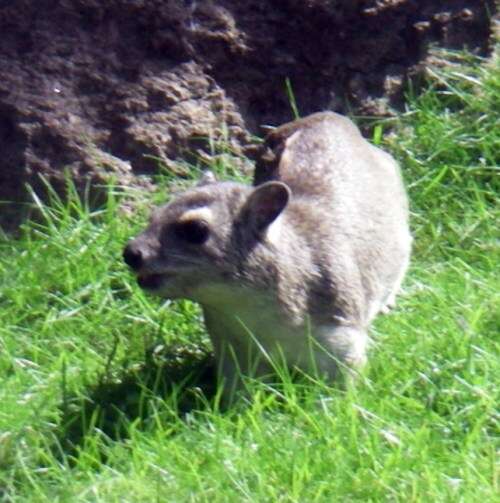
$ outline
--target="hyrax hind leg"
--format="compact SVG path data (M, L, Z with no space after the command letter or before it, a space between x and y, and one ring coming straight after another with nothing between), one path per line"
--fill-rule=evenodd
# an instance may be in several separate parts
M396 304L396 297L401 289L401 285L402 283L409 265L409 254L405 259L396 279L392 286L389 290L387 295L383 301L380 310L381 313L386 314L390 312L394 308Z
M354 371L362 369L365 364L367 359L366 354L368 343L368 336L366 331L362 327L331 325L325 325L319 328L320 339L325 352L320 361L319 370L323 370L326 365L330 370L327 374L332 375L336 374L338 367Z

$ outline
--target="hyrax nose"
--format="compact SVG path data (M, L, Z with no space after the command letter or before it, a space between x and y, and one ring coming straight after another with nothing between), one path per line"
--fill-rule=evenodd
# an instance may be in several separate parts
M133 269L137 270L141 268L143 261L143 255L141 251L138 246L133 243L135 242L130 242L125 248L123 254L123 259L126 264Z

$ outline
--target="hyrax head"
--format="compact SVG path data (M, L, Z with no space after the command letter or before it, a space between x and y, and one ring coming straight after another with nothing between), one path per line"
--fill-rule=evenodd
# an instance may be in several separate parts
M207 288L241 281L241 272L249 253L260 247L274 247L273 243L269 240L270 228L286 207L291 195L290 190L284 183L272 181L254 188L232 182L215 182L211 176L205 176L199 185L181 194L168 204L155 210L146 229L126 245L123 255L124 261L136 272L139 284L142 288L167 298L185 298L202 301Z

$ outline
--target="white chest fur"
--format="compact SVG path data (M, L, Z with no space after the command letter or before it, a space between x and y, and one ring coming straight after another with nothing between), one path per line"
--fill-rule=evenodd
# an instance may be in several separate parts
M242 290L228 292L227 285L223 291L210 291L211 297L218 301L203 304L206 325L214 346L220 376L233 387L242 374L260 378L280 367L298 368L306 372L333 378L338 370L338 361L345 361L362 364L365 357L366 337L363 333L351 328L334 325L315 326L308 322L301 326L293 326L289 324L272 297L268 294Z

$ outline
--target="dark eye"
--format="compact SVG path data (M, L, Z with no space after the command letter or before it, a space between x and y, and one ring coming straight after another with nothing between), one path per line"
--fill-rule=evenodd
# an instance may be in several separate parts
M209 228L206 222L199 220L189 220L189 221L177 223L174 228L175 235L180 239L188 243L193 244L199 245L204 243L208 239L209 235Z

